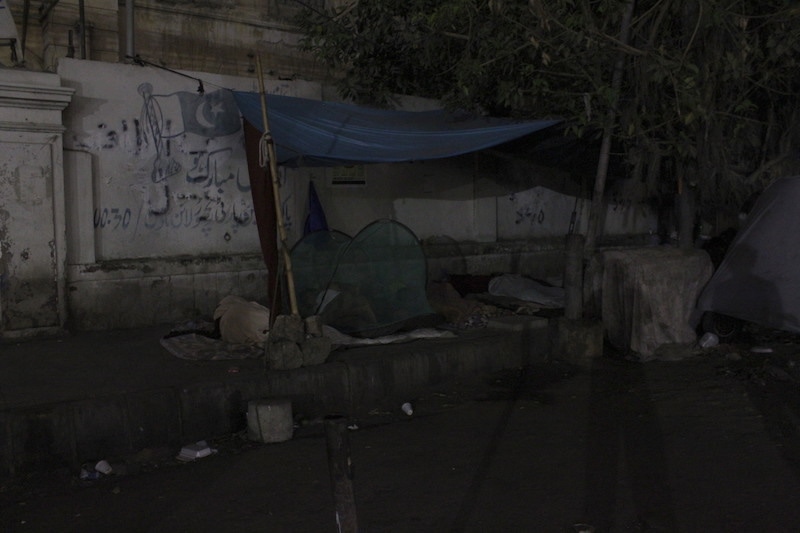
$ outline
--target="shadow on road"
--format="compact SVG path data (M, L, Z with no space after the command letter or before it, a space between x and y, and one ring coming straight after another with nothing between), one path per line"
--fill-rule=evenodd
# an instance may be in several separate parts
M487 399L505 402L504 408L497 420L488 443L483 453L453 522L448 530L452 533L459 533L467 531L473 517L473 513L477 507L480 493L485 488L487 476L496 457L498 448L502 443L512 414L520 397L534 397L544 402L548 401L546 394L542 394L541 390L573 375L574 371L566 365L556 364L546 364L544 365L527 365L518 369L501 372L502 377L496 380L497 388L488 395Z
M750 378L746 384L746 389L751 402L761 415L766 430L778 450L791 469L794 476L800 480L800 430L798 426L800 422L800 391L797 381L769 376L769 372L773 367L767 367L764 378Z
M639 363L603 357L594 360L591 370L591 386L587 436L586 495L585 522L594 526L596 533L614 531L677 531L673 500L669 484L664 442L660 424L649 389L643 365ZM633 504L632 514L624 506Z
M521 388L528 374L528 368L524 367L518 370L518 374L512 379L511 386L504 410L498 420L490 440L473 476L464 498L449 531L453 533L464 532L467 528L478 500L479 493L485 484L485 480L507 427L511 415L520 393Z

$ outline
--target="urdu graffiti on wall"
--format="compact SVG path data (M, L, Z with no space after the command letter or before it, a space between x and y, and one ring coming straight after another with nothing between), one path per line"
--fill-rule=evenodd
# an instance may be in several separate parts
M557 192L542 186L535 186L530 189L514 192L503 198L498 198L498 204L499 222L505 235L512 238L547 237L566 234L569 230L572 221L580 221L585 219L583 212L586 206L574 196Z
M514 223L518 225L524 222L531 224L543 224L546 218L545 209L545 203L542 190L535 190L531 193L525 194L510 193L508 200L512 207L515 217Z
M559 236L573 230L584 231L589 218L590 199L556 191L538 185L529 189L510 193L502 197L498 197L498 223L507 238L529 238L533 236ZM641 203L637 196L639 189L638 183L625 183L617 181L606 197L607 209L604 216L605 232L627 232L634 228L638 231L647 232L652 224L651 217L652 211Z
M234 151L234 143L241 142L240 137L230 138L241 130L238 110L231 91L221 90L201 94L182 91L164 95L154 94L152 85L146 82L138 85L137 92L143 99L140 120L145 141L149 140L155 152L150 170L150 183L147 189L148 213L154 215L165 214L170 207L169 182L182 175L186 183L200 186L204 190L203 199L220 204L216 206L207 203L208 217L199 216L200 220L220 221L220 213L226 210L221 196L227 183L232 181L240 192L249 191L249 184L240 180L241 171L227 164ZM196 195L175 196L175 200L197 199Z
M121 187L120 179L140 198L139 205L128 205L124 202L115 202L110 194L94 208L94 227L102 230L139 232L184 228L189 229L200 228L205 236L211 233L210 225L243 226L255 224L239 112L231 91L224 89L203 93L179 91L162 94L156 93L151 83L143 82L135 89L141 100L139 116L119 118L119 127L114 127L115 121L104 120L98 124L96 130L76 143L79 147L112 157L119 162L113 170L128 170L120 175L110 175L103 181Z

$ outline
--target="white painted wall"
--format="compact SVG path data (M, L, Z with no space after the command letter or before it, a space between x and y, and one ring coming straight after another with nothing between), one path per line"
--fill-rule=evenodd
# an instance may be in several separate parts
M225 89L258 90L258 80L189 72L184 76L153 67L64 59L60 60L58 71L64 86L75 89L73 101L64 112L66 180L69 251L70 316L77 328L94 329L171 322L198 316L209 316L221 298L231 293L262 301L266 299L266 270L261 254L253 210L241 123L235 103ZM296 240L298 212L297 188L303 181L304 171L281 170L284 221L291 238ZM267 91L273 93L318 99L322 89L314 83L266 80ZM197 79L202 80L205 93L199 96Z
M90 153L92 160L92 197L77 216L92 216L96 258L102 260L174 256L254 253L258 247L240 118L231 94L224 89L255 90L256 80L190 73L204 82L205 96L198 95L196 81L157 68L62 59L58 70L64 85L75 89L75 97L65 113L65 149ZM319 86L310 83L270 82L268 92L311 98L319 98Z
M352 236L375 219L388 218L404 223L424 242L428 260L429 278L438 279L447 274L490 274L500 272L515 272L553 281L563 275L563 242L575 214L575 232L587 232L590 201L534 184L539 181L554 181L552 174L545 180L537 173L545 171L532 166L523 178L510 180L503 176L503 167L486 154L478 153L452 159L389 165L370 165L362 168L364 185L334 186L332 169L315 169L312 174L330 226ZM653 210L639 202L635 190L616 184L614 198L606 208L604 236L620 241L630 236L644 236L655 227L656 216Z
M0 170L0 224L4 223L4 284L13 271L38 280L34 298L13 305L41 308L55 294L56 309L45 322L62 324L66 315L76 329L101 329L181 322L190 318L209 317L223 296L234 294L266 302L266 272L255 224L241 127L235 104L225 98L224 88L257 91L257 79L188 72L183 75L155 68L63 58L58 65L58 95L74 93L63 114L63 183L61 179L61 125L52 125L25 138L26 145L17 147L15 134L1 133L11 166ZM502 165L485 153L442 160L357 168L364 183L346 187L333 182L340 170L325 168L280 171L282 214L290 246L302 236L309 180L314 180L331 228L353 235L377 218L390 218L406 224L422 241L448 243L432 250L435 273L484 273L511 271L547 277L559 272L560 244L576 208L577 231L585 231L588 203L538 185L540 171L531 166L509 180ZM646 233L653 226L654 214L623 195L607 209L606 234ZM323 87L303 81L266 80L268 92L317 99L322 97ZM23 240L39 250L53 246L55 260L36 255L38 263L9 263L9 257L31 256L12 247ZM410 109L429 109L431 103L407 98ZM16 120L39 120L34 112L26 109ZM198 96L198 78L204 84L205 96ZM8 317L11 303L0 298ZM447 259L452 251L458 261Z
M371 165L363 167L364 186L339 186L332 184L331 169L311 170L329 222L333 228L352 235L377 218L389 218L404 223L422 240L434 237L444 237L463 242L491 243L498 241L526 241L562 237L567 234L575 210L575 231L585 233L587 229L590 201L535 185L538 176L533 171L523 185L510 186L498 177L496 167L482 163L488 156L484 154L474 154L451 159L388 165ZM606 210L604 234L608 236L647 234L655 225L655 213L632 196L621 196L618 201L610 201Z

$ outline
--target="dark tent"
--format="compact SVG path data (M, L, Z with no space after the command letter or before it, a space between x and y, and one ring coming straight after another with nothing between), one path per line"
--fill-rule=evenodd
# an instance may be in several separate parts
M759 197L726 254L721 264L700 295L697 305L698 315L709 311L772 328L800 333L800 234L800 218L796 208L800 201L800 176L777 179Z
M509 119L478 117L465 113L455 113L442 110L417 112L376 109L349 104L311 100L270 94L266 96L269 125L275 144L278 164L291 167L346 165L362 163L384 163L418 161L456 156L498 145L561 123L561 120L516 121ZM258 129L262 129L261 95L257 93L234 91L234 96L244 119Z

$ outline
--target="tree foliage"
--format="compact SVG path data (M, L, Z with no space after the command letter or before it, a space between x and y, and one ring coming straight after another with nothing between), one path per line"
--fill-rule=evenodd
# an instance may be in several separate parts
M800 146L800 9L792 0L372 0L348 2L324 11L308 9L298 21L305 36L302 44L335 71L341 95L362 103L385 104L393 94L410 94L440 99L448 106L472 109L499 116L532 117L559 116L567 119L570 132L581 136L597 134L612 108L617 114L613 135L633 176L642 180L652 193L671 193L678 183L696 186L705 205L715 207L725 203L736 205L777 177L798 170ZM630 1L636 1L628 39L621 37L622 20ZM618 60L623 68L623 83L617 92L611 80Z

